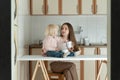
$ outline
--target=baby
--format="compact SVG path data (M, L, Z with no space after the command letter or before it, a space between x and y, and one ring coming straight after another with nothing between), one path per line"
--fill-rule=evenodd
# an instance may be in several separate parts
M54 24L49 24L46 29L45 32L45 37L43 41L42 50L42 54L45 55L53 57L57 57L60 56L60 55L56 53L58 49L57 47L57 43L59 39L58 35L57 37L58 33L58 26Z

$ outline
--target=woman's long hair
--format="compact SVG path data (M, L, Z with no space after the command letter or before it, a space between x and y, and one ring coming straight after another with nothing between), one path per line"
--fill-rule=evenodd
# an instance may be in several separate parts
M78 47L75 37L72 25L71 24L66 22L67 23L64 23L61 27L62 30L63 25L67 25L69 30L68 39L69 40L73 42L74 44L74 50L72 51L78 51L79 50ZM63 37L61 33L60 32L60 36Z

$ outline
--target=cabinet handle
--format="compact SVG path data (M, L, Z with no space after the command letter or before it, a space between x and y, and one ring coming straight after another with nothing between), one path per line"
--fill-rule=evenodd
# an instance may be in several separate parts
M101 53L101 49L99 47L98 49L98 53L100 56Z
M95 8L96 11L95 12L97 13L98 6L96 4L96 10Z
M76 9L76 11L79 15L79 9L77 4Z
M46 7L46 14L48 14L49 8L47 4Z

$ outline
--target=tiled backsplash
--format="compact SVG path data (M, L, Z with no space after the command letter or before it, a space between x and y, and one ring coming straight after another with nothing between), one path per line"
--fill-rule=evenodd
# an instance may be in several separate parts
M31 27L31 31L30 35L31 34L30 38L32 42L30 43L33 43L38 40L40 40L44 38L44 33L43 35L46 26L49 24L53 23L54 24L62 25L65 22L70 22L72 24L75 31L77 30L79 26L81 26L83 30L83 32L82 36L84 37L88 37L88 38L91 44L92 43L102 43L100 42L106 43L107 39L107 16L105 15L85 15L83 16L33 16L31 17L32 21L31 20L32 24L31 22L32 26ZM78 32L77 34L75 34L77 42L78 41L80 41L80 35Z

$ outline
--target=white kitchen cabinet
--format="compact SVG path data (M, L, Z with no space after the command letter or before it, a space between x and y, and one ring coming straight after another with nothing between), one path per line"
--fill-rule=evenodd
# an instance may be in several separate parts
M95 68L95 61L91 60L93 61L84 61L84 80L96 80L95 77L96 77L95 70L96 66Z
M96 0L96 10L97 10L96 14L107 14L107 0Z
M59 0L32 0L30 1L31 7L31 15L40 15L53 14L59 14L59 7L58 3L59 5ZM54 5L53 6L53 4L54 4Z
M107 55L107 48L100 48L100 54L103 55Z
M62 14L78 14L78 0L62 0Z
M47 0L47 6L46 4L47 10L46 14L59 14L59 0Z
M93 0L82 0L82 14L93 14Z
M107 14L107 0L82 0L82 14Z
M95 69L96 65L95 67L96 63L95 61L84 61L84 80L95 80L95 76L97 75L95 73ZM92 48L84 48L84 55L94 55L95 53L96 48L94 47ZM88 74L89 72L89 76Z
M84 61L84 80L96 80L96 76L97 76L96 72L97 68L97 64L99 64L99 61ZM98 54L103 55L107 55L107 47L95 47L91 48L84 48L84 55L93 55ZM104 80L107 73L107 66L108 65L104 64L102 66L102 71L100 75L100 80ZM89 65L89 69L88 67ZM89 76L88 74L89 72Z
M84 55L94 55L95 53L95 49L97 48L94 47L92 48L84 48Z
M45 9L44 0L31 0L30 3L31 7L30 11L31 9L31 15L41 15L45 14Z

